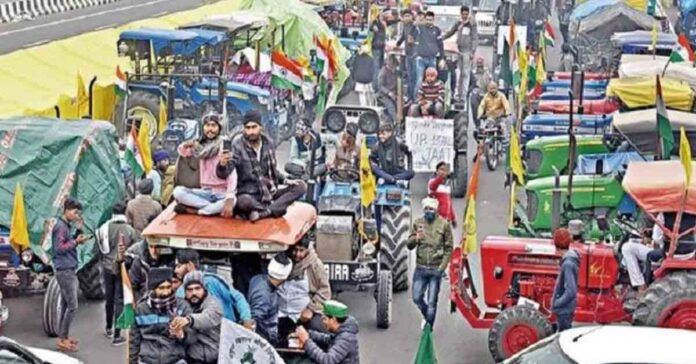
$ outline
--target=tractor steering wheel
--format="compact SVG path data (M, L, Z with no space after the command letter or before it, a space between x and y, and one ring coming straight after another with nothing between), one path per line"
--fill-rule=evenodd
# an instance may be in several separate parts
M336 169L332 169L329 173L329 178L334 181L341 182L356 182L360 180L360 174L358 170L350 168L338 168Z

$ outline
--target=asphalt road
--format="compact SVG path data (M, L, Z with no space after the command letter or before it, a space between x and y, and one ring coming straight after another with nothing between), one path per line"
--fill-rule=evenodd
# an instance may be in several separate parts
M212 1L200 0L123 0L118 2L104 5L80 9L69 12L56 14L27 21L0 25L0 54L9 53L16 50L30 47L69 37L94 30L103 29L120 25L136 20L160 16L166 14L195 8Z

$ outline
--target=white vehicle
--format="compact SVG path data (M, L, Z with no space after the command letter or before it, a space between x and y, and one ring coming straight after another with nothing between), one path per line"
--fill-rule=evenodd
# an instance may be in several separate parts
M58 352L49 350L24 346L13 340L6 337L0 337L0 363L7 364L84 364L79 360Z
M473 9L474 11L480 43L487 42L494 43L496 32L496 12L499 1L497 0L480 0L479 5Z
M542 364L546 363L561 364L640 363L681 364L694 363L693 343L696 342L696 332L685 330L650 327L622 326L587 326L570 329L559 334L553 335L532 345L503 362L507 364Z

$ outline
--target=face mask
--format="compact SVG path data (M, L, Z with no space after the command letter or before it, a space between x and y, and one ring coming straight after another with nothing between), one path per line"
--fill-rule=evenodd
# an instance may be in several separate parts
M497 91L492 91L494 92L489 92L489 94L493 97L495 97L497 95Z
M436 212L432 211L425 211L424 214L424 218L428 223L432 223L435 220L436 216Z

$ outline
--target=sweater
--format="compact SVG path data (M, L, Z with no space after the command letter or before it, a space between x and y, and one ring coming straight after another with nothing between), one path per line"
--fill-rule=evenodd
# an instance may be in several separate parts
M428 185L428 194L429 196L438 200L438 215L449 222L454 222L456 218L451 196L451 189L447 182L446 178L436 175L429 180Z

